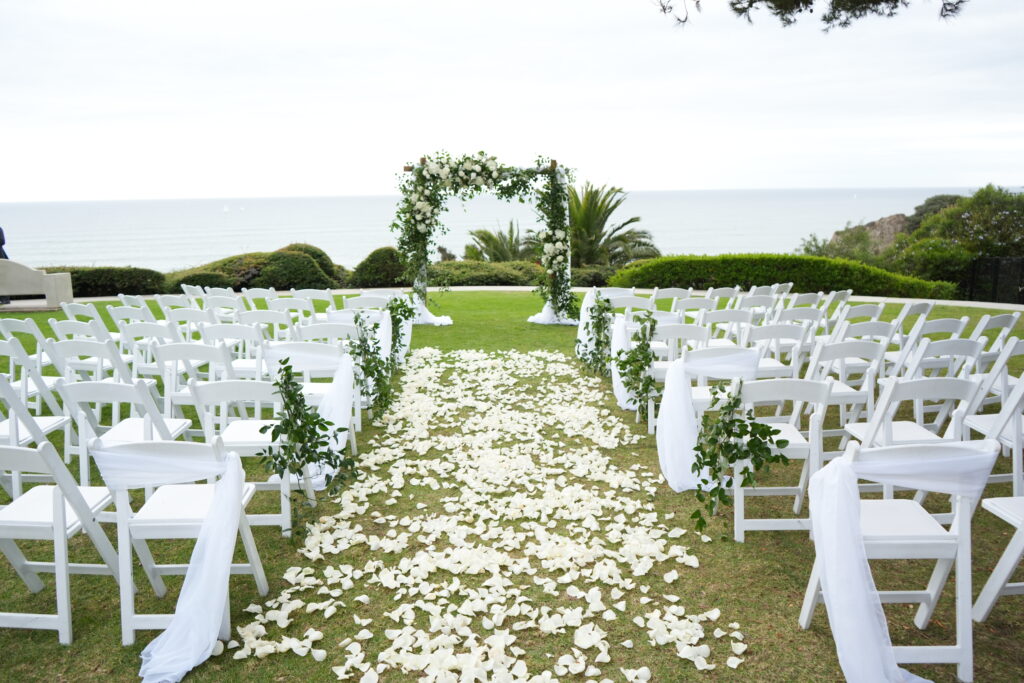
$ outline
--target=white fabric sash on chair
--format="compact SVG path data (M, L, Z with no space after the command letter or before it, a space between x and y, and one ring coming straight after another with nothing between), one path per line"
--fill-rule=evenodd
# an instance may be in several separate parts
M393 326L392 317L389 311L374 309L344 309L327 312L327 318L329 322L334 322L350 324L355 324L355 315L359 313L369 325L379 324L376 334L381 356L385 361L390 357L393 337ZM408 340L408 333L404 335L403 340Z
M223 461L168 457L145 454L133 456L124 452L110 453L100 447L92 454L107 486L114 491L171 484L190 483L219 476L211 506L202 524L186 573L174 614L167 628L146 646L141 655L143 662L139 674L146 683L176 682L209 657L217 640L224 616L232 559L237 537L244 479L244 475L238 455L232 452Z
M810 510L816 555L821 563L821 588L840 663L846 679L852 683L871 682L906 683L925 680L897 666L886 619L873 579L862 539L858 479L921 490L967 497L977 501L984 488L998 452L989 441L959 442L957 452L929 457L925 468L921 457L888 457L883 460L860 461L844 457L835 459L811 477L809 486ZM919 450L921 446L891 447L894 452L902 448ZM830 586L842 586L842 590L832 591Z
M616 314L613 323L611 334L610 352L611 356L611 374L613 393L620 408L624 410L637 410L636 397L625 386L618 368L616 361L619 351L628 351L630 346L628 333L624 314Z
M333 423L335 428L353 429L352 423L354 396L354 367L351 355L345 354L342 359L329 388L323 397L317 409L319 414L325 419ZM327 488L327 475L334 475L334 470L324 463L318 463L309 467L308 473L314 490L319 492ZM339 451L346 446L347 432L332 437L333 447Z
M751 379L755 377L760 353L755 349L736 348L726 349L711 357L688 360L684 358L674 361L668 368L656 425L656 439L661 470L670 488L677 492L696 489L698 484L698 474L692 471L695 458L694 454L698 436L699 426L691 392L691 377L704 377L716 379Z

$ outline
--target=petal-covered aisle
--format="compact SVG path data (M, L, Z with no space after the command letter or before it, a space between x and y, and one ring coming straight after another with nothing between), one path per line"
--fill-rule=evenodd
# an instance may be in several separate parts
M642 429L611 414L606 386L564 355L547 351L493 353L420 349L413 353L401 379L402 388L380 434L364 447L359 464L364 475L340 496L340 513L323 517L295 556L298 564L286 573L287 589L264 604L249 606L254 621L240 627L228 650L235 658L308 656L323 662L325 676L364 682L383 680L461 681L651 680L646 654L652 647L676 653L680 677L698 670L741 665L746 647L739 626L713 605L694 604L696 598L672 592L680 573L698 570L701 539L652 506L661 475L637 464L629 446L638 443Z

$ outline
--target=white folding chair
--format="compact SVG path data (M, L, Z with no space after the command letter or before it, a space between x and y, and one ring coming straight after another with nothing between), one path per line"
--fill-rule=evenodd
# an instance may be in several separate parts
M204 288L200 286L182 283L180 286L184 295L189 301L191 306L197 308L201 308L206 295Z
M819 292L808 292L806 293L798 293L791 296L785 308L812 307L819 307L823 295Z
M71 419L63 414L44 416L35 416L29 410L16 389L0 374L0 410L5 414L0 424L0 444L23 447L32 444L39 445L49 441L48 436L55 432L63 432L65 445L71 443ZM22 482L39 483L34 479L24 479L16 472L8 473L0 470L0 485L13 497L21 496Z
M190 298L183 294L180 295L174 294L172 295L156 295L155 299L165 319L169 319L168 312L173 309L180 308L194 308L196 307Z
M171 308L166 311L166 320L176 327L180 338L187 341L199 339L199 326L203 324L216 324L218 321L212 310L195 308Z
M378 296L365 294L344 298L343 303L343 309L383 309L387 308L388 303L392 297Z
M155 323L156 319L151 309L147 306L142 307L122 306L109 306L107 311L119 332L125 324L136 322L146 322Z
M0 318L0 334L5 340L16 339L28 353L28 356L35 365L36 368L41 374L45 367L52 365L52 361L46 356L43 346L46 338L33 318L20 319L16 318Z
M207 297L218 296L233 298L239 297L239 293L230 288L211 286L207 286L203 288L204 292Z
M124 349L130 357L130 368L133 380L140 377L155 377L160 376L160 370L153 351L154 344L163 344L179 343L183 341L179 335L178 328L165 321L157 322L141 322L127 323L121 329L121 339Z
M6 360L7 371L0 374L14 389L24 403L37 414L41 414L44 404L54 414L60 413L61 409L52 392L58 378L42 374L37 365L26 352L17 338L13 337L6 340L0 340L0 360Z
M209 345L195 342L186 342L171 344L157 344L152 348L163 379L163 415L168 418L183 416L182 406L193 405L192 395L187 388L188 381L194 380L200 383L225 379L236 379L231 355L224 344ZM195 436L198 432L190 430L189 436Z
M983 508L1014 527L1015 531L978 596L972 610L973 619L978 622L983 622L987 619L999 598L1006 595L1024 595L1024 582L1013 582L1012 578L1024 554L1024 495L1016 494L1012 497L1000 497L983 499L981 504Z
M696 324L704 324L704 316L706 311L711 311L716 310L717 305L714 300L703 297L689 297L687 298L677 298L673 302L671 311L679 313L682 317L682 321L690 320Z
M281 412L281 399L272 383L263 381L227 380L198 385L195 381L189 384L202 425L206 442L213 443L217 438L221 439L227 451L236 452L241 457L251 457L276 444L268 430L278 423L277 417ZM292 528L291 502L290 497L292 488L301 488L312 505L316 502L308 472L302 472L300 480L293 481L288 476L275 481L252 481L255 491L271 491L279 493L280 510L276 513L247 515L252 526L279 526L283 536L290 536ZM267 411L273 416L268 420Z
M823 464L823 447L822 428L831 389L831 380L786 379L751 380L742 384L741 399L746 408L753 410L758 406L771 405L777 407L775 415L756 418L760 422L769 424L780 432L774 438L787 440L787 446L776 450L788 458L803 461L799 482L796 486L776 486L768 487L745 483L746 477L753 474L747 461L736 463L733 468L734 540L744 543L746 531L767 530L807 530L811 527L809 518L751 518L746 515L746 497L782 496L794 498L793 513L800 513L808 480ZM801 424L805 406L811 410L806 428ZM784 406L788 403L792 409L786 414Z
M96 437L102 437L107 444L139 441L160 440L172 441L185 433L191 425L191 420L162 416L143 380L130 383L84 381L69 383L62 380L55 386L64 403L65 409L74 422L79 437L77 445L65 444L65 450L75 452L79 459L79 481L84 485L88 484L91 476L89 442ZM103 405L110 405L110 422L103 422Z
M326 322L328 319L328 312L337 310L336 302L333 293L328 289L291 289L291 296L294 298L304 299L310 302L314 309L313 319L309 322ZM317 303L323 304L324 311L317 311Z
M240 312L248 310L246 305L241 297L237 295L225 296L217 296L207 295L204 302L204 308L213 312L215 318L217 323L236 323Z
M757 379L780 378L797 378L803 365L804 349L811 330L809 325L786 323L777 323L763 326L751 326L746 333L746 345L758 348L761 354L757 374Z
M340 345L350 340L357 339L359 335L359 328L355 323L331 322L326 323L314 323L296 328L296 341L315 342L336 345Z
M939 443L864 449L857 444L850 444L841 464L852 466L855 476L890 487L895 484L912 488L930 486L934 492L953 494L955 512L947 530L915 500L901 499L859 500L859 535L864 549L849 551L846 537L830 537L841 532L846 505L841 507L835 528L818 525L824 518L814 519L815 540L818 551L806 590L799 621L801 628L809 629L816 605L822 601L822 573L846 569L858 571L856 555L862 552L870 560L933 560L937 561L925 590L877 591L881 603L918 603L914 623L918 629L926 629L955 563L955 618L956 640L954 645L892 647L896 663L956 663L958 679L969 682L973 677L973 645L971 619L971 520L977 501L972 481L986 477L999 447L994 442ZM812 515L837 509L835 493L846 490L843 485L818 491L816 486L827 486L825 477L811 482ZM859 605L873 599L870 595L851 594L831 604ZM842 582L828 584L833 599L850 588ZM824 566L820 548L830 548L829 567ZM883 652L861 652L860 657L880 658ZM843 623L845 614L832 614L833 623ZM816 501L819 495L829 499L822 507ZM853 624L853 635L856 639L860 624ZM845 654L836 637L842 660Z
M668 310L675 311L675 302L679 299L688 299L693 297L693 292L692 288L668 287L670 288L655 288L652 294L651 299L656 302L654 307L657 307L657 302L661 300L670 300L670 306Z
M840 437L845 433L842 425L858 421L863 413L865 419L870 421L874 413L875 393L878 378L882 370L886 347L883 343L864 340L851 340L840 342L824 343L817 345L811 356L805 372L805 379L823 381L830 377L834 378L829 404L838 406L840 428L823 430L824 437ZM856 364L856 370L846 366L849 360Z
M133 645L137 630L164 630L171 620L172 614L140 614L136 612L132 554L133 547L157 596L162 598L167 592L162 576L186 574L189 564L156 564L147 543L151 540L196 539L213 503L217 484L195 482L209 480L208 473L199 473L202 463L219 463L225 461L226 453L219 439L210 444L182 442L138 442L113 444L95 438L90 447L102 458L101 470L123 458L126 462L117 469L134 469L131 486L112 486L116 511L118 545L117 552L119 572L121 578L120 607L123 645ZM256 545L245 514L245 508L255 491L251 485L243 483L237 529L248 562L230 565L231 574L252 574L260 595L267 595L269 588ZM128 488L156 488L137 511L132 509ZM225 612L221 635L225 639L230 636L228 604L224 604ZM146 459L152 461L150 468L145 466ZM177 483L163 483L170 479Z
M747 335L753 323L753 315L751 311L747 310L720 309L706 311L702 319L702 324L709 326L712 331L708 346L738 346L743 347L747 346Z
M1019 312L991 316L984 314L969 336L970 339L981 340L985 345L980 361L981 370L986 370L994 360L1020 318Z
M104 341L73 339L61 341L52 341L47 344L47 354L53 359L55 367L67 381L83 380L88 381L98 381L109 380L119 382L129 382L133 380L132 373L127 363L131 357L121 353L114 341L109 339ZM156 383L151 379L144 380L148 387L153 387Z
M1024 418L1021 413L1024 409L1024 383L1018 382L1002 402L1001 409L998 414L969 414L964 418L965 437L974 432L981 434L983 438L997 440L1002 447L1002 453L1010 456L1012 473L1008 474L994 474L990 476L989 483L1011 482L1013 496L1024 496L1024 465L1022 461L1024 449Z
M37 593L44 588L39 573L54 573L56 588L56 614L36 614L0 612L0 627L57 630L60 644L69 645L72 641L71 598L70 574L110 575L118 580L118 562L116 552L97 521L100 513L111 505L112 497L105 487L79 487L60 459L52 444L44 441L34 448L1 445L0 450L0 470L32 475L52 480L56 485L37 485L18 496L0 510L0 550L32 593ZM87 534L105 564L86 564L69 562L68 541L81 532ZM54 544L54 561L29 561L18 546L17 541L48 541ZM133 589L130 576L127 580L127 590Z
M270 380L276 378L279 364L287 358L294 371L301 379L304 395L308 404L312 406L319 406L330 387L330 382L316 382L315 379L332 379L345 352L340 345L315 342L299 341L291 342L269 343L265 350L265 357L267 372L265 379ZM361 396L355 405L362 406ZM357 418L357 428L362 426Z
M226 324L200 325L200 332L203 342L210 345L223 344L231 353L232 358L231 363L234 375L241 379L258 379L263 376L263 336L259 327L237 323L224 323Z
M316 313L315 308L312 302L304 298L289 297L285 298L278 298L267 302L269 310L281 311L287 313L291 317L293 326L309 324L316 320Z
M601 287L596 290L596 295L608 299L609 299L621 296L632 296L635 292L635 288L611 287Z

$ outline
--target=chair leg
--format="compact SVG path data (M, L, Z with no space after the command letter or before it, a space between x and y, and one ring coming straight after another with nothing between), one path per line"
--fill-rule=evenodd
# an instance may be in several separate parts
M44 585L40 579L39 574L32 569L26 566L27 560L13 540L7 539L0 539L0 550L10 563L18 575L26 585L31 592L36 593L42 590Z
M156 571L156 564L145 541L141 539L132 539L131 544L139 558L144 571L157 597L164 597L166 594L166 587L161 577Z
M68 539L62 529L55 529L54 542L54 568L55 576L59 642L63 645L70 645L72 641L72 633L68 544Z
M744 526L745 512L745 499L743 487L737 484L734 488L734 541L741 543L745 542L745 530ZM738 481L737 474L734 474L734 482Z
M973 620L980 622L985 621L988 617L1006 585L1010 580L1024 553L1024 527L1017 530L1011 539L989 578L982 589L973 607Z
M135 639L134 618L134 606L135 592L133 578L133 574L131 544L129 532L125 525L119 523L118 536L118 552L120 584L119 588L120 598L122 645L127 646L134 644Z
M800 614L799 621L800 628L805 630L809 629L812 621L814 612L818 602L821 588L820 577L820 561L816 558L813 565L806 590Z
M809 481L810 457L804 461L799 481L799 490L796 495L793 508L794 514L800 514L805 494Z
M936 563L927 587L928 598L919 605L914 621L916 628L923 629L927 627L954 563L954 559L939 559ZM958 585L961 577L957 575Z
M957 668L957 676L962 681L969 682L973 681L973 625L971 617L972 588L971 565L971 550L969 540L965 548L961 548L956 558L956 575L955 579L956 599L956 636L957 646L960 651L960 656Z
M239 532L243 545L246 556L251 567L258 591L261 596L267 595L269 587L259 553L248 520L243 511L239 521Z
M290 485L291 474L287 472L281 478L279 493L280 499L280 509L282 537L291 537L292 517L291 510Z

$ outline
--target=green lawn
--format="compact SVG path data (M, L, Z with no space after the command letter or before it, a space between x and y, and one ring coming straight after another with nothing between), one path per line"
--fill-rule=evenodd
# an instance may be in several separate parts
M838 680L840 676L824 609L820 607L809 632L798 629L797 618L814 550L806 534L794 532L751 532L743 545L720 539L732 531L726 518L717 518L707 533L716 540L700 544L688 536L701 568L681 571L671 589L691 611L720 607L725 621L738 621L750 647L739 670L727 670L716 648L717 671L700 673L668 649L647 646L638 630L620 622L608 628L612 644L631 637L637 645L632 651L614 646L612 663L605 666L603 676L623 681L618 667L650 666L656 680L725 679L785 681ZM140 650L150 638L145 633L134 647L121 648L117 588L110 577L75 576L71 579L75 640L70 647L59 646L54 632L0 629L4 680L136 680ZM454 317L453 327L415 328L413 346L443 349L521 350L544 349L572 354L576 328L530 325L525 318L540 310L541 300L529 293L454 292L434 295L433 312ZM324 631L325 663L289 654L234 662L228 655L211 660L191 674L189 680L334 680L330 668L344 659L336 644L362 628L341 614L325 622L319 614L299 617L288 634L298 635L311 625ZM976 680L1020 680L1024 671L1024 651L1017 646L1024 622L1019 597L1000 600L988 622L974 626ZM894 643L951 643L953 615L950 585L928 630L919 633L912 625L912 606L887 606ZM1010 536L1011 528L980 509L974 522L974 594L980 590ZM274 596L286 585L281 577L290 566L310 564L291 542L269 527L254 529ZM55 603L51 579L41 594L31 595L5 562L0 563L0 610L51 612ZM930 570L926 563L885 563L876 568L879 587L923 585ZM566 653L566 636L540 637L532 632L517 643L526 649L531 672L550 665L547 656ZM696 505L692 494L675 494L662 484L650 501L660 516L675 514L680 526ZM656 474L658 466L654 440L640 424L635 426L642 439L616 456ZM259 599L250 577L234 577L231 596L235 626L249 621L241 609ZM171 611L179 579L171 578L171 596L157 600L143 581L139 581L139 611ZM381 613L398 605L378 586L362 616L374 616L375 640L383 640ZM371 497L368 511L352 520L369 532L386 533L387 528L374 521L374 509L383 509L384 493ZM419 503L436 504L442 495L415 490L415 500L404 498L385 512L401 516ZM158 546L158 560L186 559L192 545L170 542ZM986 311L938 305L932 317L972 317L972 324ZM953 666L917 666L913 672L938 680L955 680ZM358 566L376 557L365 545L333 560ZM773 469L765 483L796 480L797 465ZM96 561L90 546L79 537L72 545L73 560ZM784 503L756 500L753 514L773 514L785 507ZM637 582L653 586L651 593L667 592L658 572ZM43 560L50 545L28 546L27 555ZM363 447L381 430L370 425L358 437ZM988 488L988 496L1009 495L1009 484ZM558 605L560 599L537 592L538 604ZM337 504L323 499L320 508L325 515L337 511ZM609 398L607 408L632 423L633 415L620 412ZM32 314L48 332L44 321L55 314ZM411 680L411 676L389 674L383 680ZM256 501L251 511L268 506L270 499ZM899 306L888 306L887 317L895 316ZM247 469L257 473L258 464L250 462ZM365 645L371 655L377 645ZM1014 332L1024 335L1024 324Z

